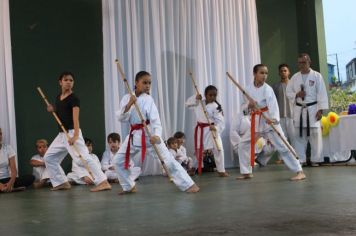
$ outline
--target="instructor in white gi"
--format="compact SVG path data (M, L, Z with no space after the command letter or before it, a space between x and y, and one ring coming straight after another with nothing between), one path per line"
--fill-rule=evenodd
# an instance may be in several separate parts
M320 124L320 118L321 120L323 110L328 109L328 97L324 81L322 75L310 68L311 60L308 54L299 54L298 61L299 72L293 75L287 86L286 91L288 97L293 105L293 117L295 129L295 148L302 164L306 163L306 148L309 140L311 147L311 159L312 165L317 165L318 162L322 162L322 140Z

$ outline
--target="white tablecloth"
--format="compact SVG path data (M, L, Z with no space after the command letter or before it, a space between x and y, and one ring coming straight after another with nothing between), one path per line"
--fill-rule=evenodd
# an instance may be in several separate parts
M356 150L356 115L347 115L345 116L340 116L340 119L338 125L334 127L330 127L330 131L328 135L323 137L323 157L329 157L331 162L340 161L344 161L349 159L351 150Z

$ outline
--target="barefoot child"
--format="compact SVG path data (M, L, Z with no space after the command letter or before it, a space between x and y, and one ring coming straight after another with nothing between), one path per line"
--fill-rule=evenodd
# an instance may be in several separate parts
M283 132L279 123L279 113L278 104L273 90L265 81L267 78L268 72L267 65L259 64L253 67L254 80L253 83L246 87L246 91L252 98L255 101L248 101L245 97L245 102L242 107L248 107L251 111L251 140L250 145L247 145L248 151L251 151L251 148L254 148L255 141L252 135L255 134L257 139L259 135L269 140L279 153L287 167L297 175L290 179L293 180L302 180L306 178L301 166L298 160L293 155L280 138L275 131L273 131L270 125L272 123L279 132L285 139ZM252 172L252 168L243 165L242 169L249 169L248 173L242 172L240 177L236 179L247 179L251 177ZM261 116L262 111L267 116L267 120ZM250 159L250 155L245 155L241 158ZM248 161L242 161L239 165L249 163Z
M129 123L131 127L130 132L123 143L114 159L115 167L118 174L120 183L123 189L122 194L136 192L136 184L131 176L134 174L133 169L134 166L130 164L130 158L134 156L137 153L141 152L142 158L142 162L145 156L146 150L153 156L157 156L152 145L155 144L164 162L173 181L181 191L190 192L197 192L200 190L183 168L174 158L168 150L161 137L162 128L158 111L153 99L149 94L151 83L151 77L149 73L145 71L136 73L134 94L126 94L122 99L120 103L120 109L117 113L120 121ZM139 108L148 127L151 131L152 136L148 137L134 105L135 101Z
M83 185L90 185L94 184L93 179L85 167L77 164L76 162L72 160L72 172L68 173L67 177L70 183L78 184ZM85 138L84 137L85 145L87 146L89 153L90 157L95 161L97 165L100 165L100 162L98 158L93 152L93 143L91 139Z
M186 106L195 110L197 120L197 124L195 130L195 150L198 162L198 166L202 161L202 154L205 150L212 149L218 174L221 177L227 177L228 173L225 171L224 162L224 151L220 135L223 131L225 127L225 123L221 106L216 100L217 94L217 89L214 85L210 85L206 87L204 94L206 98L202 101L205 105L211 125L210 128L208 121L205 116L202 108L198 101L202 99L201 95L192 96L186 101ZM217 138L217 142L222 150L218 150L214 142L212 132L215 132Z

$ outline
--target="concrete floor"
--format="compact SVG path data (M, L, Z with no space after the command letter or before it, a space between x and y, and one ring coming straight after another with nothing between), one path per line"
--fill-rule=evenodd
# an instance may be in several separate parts
M142 177L138 183L138 194L123 196L118 196L119 185L114 185L113 191L94 193L90 193L88 188L84 186L74 186L70 191L52 192L48 189L32 190L17 193L0 195L0 235L97 235L203 235L284 235L356 235L356 167L322 167L305 169L308 179L302 182L292 182L287 179L293 174L283 166L271 166L255 170L255 179L247 181L237 181L238 169L230 170L231 178L219 178L213 173L194 178L201 188L201 192L197 194L186 194L181 192L164 177Z

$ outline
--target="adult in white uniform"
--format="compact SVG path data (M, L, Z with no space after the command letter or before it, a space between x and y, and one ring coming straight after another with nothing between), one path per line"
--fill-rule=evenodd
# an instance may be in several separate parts
M134 94L126 94L122 99L120 103L120 109L117 113L120 121L127 122L131 125L130 133L125 139L117 154L114 158L115 170L117 171L120 183L123 189L122 194L131 193L136 192L136 184L132 177L134 166L130 165L130 158L140 151L143 160L147 151L152 155L156 155L152 145L155 144L166 166L173 181L181 191L190 192L198 192L199 188L189 176L182 166L176 161L165 145L161 137L162 129L158 111L153 99L149 94L151 83L151 78L149 72L143 71L137 73L135 80L135 87ZM134 105L135 101L139 108L151 132L152 137L148 137L145 131Z
M224 160L224 150L221 138L221 135L225 128L225 122L221 106L216 100L217 94L217 87L210 85L205 88L204 95L206 99L202 100L202 95L195 95L189 98L186 102L186 106L189 108L194 109L196 117L197 123L195 130L195 149L196 155L198 162L198 166L202 164L202 153L207 150L212 149L213 153L217 171L220 177L225 177L229 176L225 169ZM206 109L207 115L211 124L209 127L209 123L200 104L199 100L201 99ZM216 136L216 141L221 149L219 151L217 148L213 136L212 132L214 132Z
M306 163L306 153L307 143L310 142L311 150L311 161L314 166L319 162L322 162L322 137L320 125L320 120L322 116L323 110L328 109L328 98L324 80L321 74L310 68L311 61L308 54L301 54L298 58L298 62L299 72L293 75L286 89L287 95L293 105L293 117L295 129L295 148L301 163Z
M276 132L270 127L271 122L285 140L283 132L279 123L279 110L277 101L273 90L265 81L267 78L268 72L267 65L259 64L254 66L253 70L254 76L254 82L247 86L246 91L254 101L248 101L245 97L245 104L242 105L243 108L248 107L251 111L251 144L249 147L250 155L249 159L254 158L254 153L253 153L255 141L253 136L261 136L269 140L281 156L285 164L289 169L297 174L290 180L301 180L306 178L299 161L294 157L292 153L283 142ZM237 179L247 179L251 177L247 174L243 174ZM259 113L263 112L268 119L263 118Z

